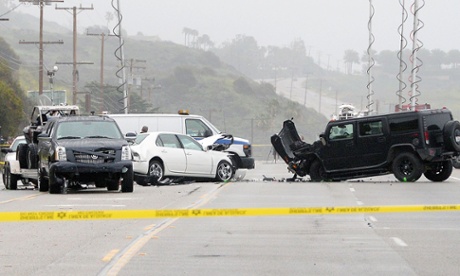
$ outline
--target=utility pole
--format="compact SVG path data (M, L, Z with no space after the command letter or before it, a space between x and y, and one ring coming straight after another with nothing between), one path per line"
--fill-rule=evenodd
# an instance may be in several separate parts
M135 63L140 63L138 62L145 63L146 63L146 60L130 59L128 63L129 63L129 79L128 84L127 95L131 94L130 93L130 86L134 84L134 80L133 69L144 69L147 67L143 66L136 66ZM128 109L129 111L130 102L128 97Z
M43 39L43 9L44 5L50 5L52 1L53 2L63 2L63 0L19 0L19 2L27 2L32 3L35 5L39 5L40 11L39 22L40 20L39 27L39 42L27 42L23 40L18 42L20 43L18 44L39 44L39 95L40 97L43 93L43 54L44 50L43 48L43 44L63 44L63 42L62 41L54 42L44 42Z
M115 36L113 35L112 35L108 32L107 34L103 33L99 34L95 34L89 33L87 31L87 35L90 36L100 36L101 38L101 52L100 71L100 94L101 100L99 110L99 111L101 114L104 110L104 48L105 36Z
M70 8L69 6L68 8L62 7L57 7L56 5L55 9L58 10L72 10L73 18L73 71L73 86L73 105L76 105L77 99L77 78L78 74L77 67L77 51L76 53L77 45L77 28L76 30L77 7L75 6ZM77 9L81 11L86 10L92 10L94 9L92 5L90 6L92 7L86 8L81 6Z

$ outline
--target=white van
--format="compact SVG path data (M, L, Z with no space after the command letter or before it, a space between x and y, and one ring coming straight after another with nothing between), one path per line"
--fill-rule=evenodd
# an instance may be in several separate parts
M147 126L149 131L168 131L180 133L188 135L198 140L214 135L223 133L202 116L196 115L190 115L185 112L179 112L179 114L105 114L114 119L120 127L123 133L133 132L137 133L140 132L143 126ZM234 137L233 143L226 151L231 153L238 169L253 169L255 166L254 158L252 158L252 148L250 142L245 139ZM219 143L229 143L229 140L218 140Z

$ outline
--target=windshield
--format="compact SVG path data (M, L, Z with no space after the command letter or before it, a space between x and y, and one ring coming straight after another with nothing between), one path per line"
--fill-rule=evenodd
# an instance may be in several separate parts
M71 122L62 122L57 126L56 135L56 139L70 139L93 138L102 138L119 139L123 139L123 136L115 122L111 121L73 121Z
M146 133L141 133L136 136L136 141L135 139L134 144L139 144L150 134Z

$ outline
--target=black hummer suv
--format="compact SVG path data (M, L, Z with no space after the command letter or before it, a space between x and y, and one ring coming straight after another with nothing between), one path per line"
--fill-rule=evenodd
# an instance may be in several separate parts
M325 132L320 135L320 140L309 145L301 140L292 120L285 121L281 131L271 137L271 142L277 152L288 165L289 170L293 172L295 177L309 175L312 182L343 180L388 174L392 173L400 181L416 181L423 175L429 180L439 182L448 179L452 172L452 159L458 157L460 150L460 123L454 120L450 111L446 109L432 109L434 110L413 111L354 118L329 122L326 127Z
M48 121L42 133L38 134L38 187L40 191L48 191L52 193L61 193L72 187L79 188L83 184L94 184L99 188L105 187L110 191L118 190L121 185L121 192L133 192L133 169L130 148L114 119L104 116L66 116L54 118Z

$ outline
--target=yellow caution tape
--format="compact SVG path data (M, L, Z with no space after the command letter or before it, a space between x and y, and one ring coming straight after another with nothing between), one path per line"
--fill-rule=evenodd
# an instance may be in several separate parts
M273 216L296 215L318 215L341 214L366 213L388 213L411 212L437 212L460 211L460 204L458 205L418 205L396 206L364 206L358 207L354 206L330 207L308 207L286 208L255 208L215 209L182 209L160 210L119 210L61 211L14 212L0 212L0 222L27 221L47 221L56 220L60 221L69 220L100 220L123 219L142 219L165 218L190 218L213 217L236 216Z

